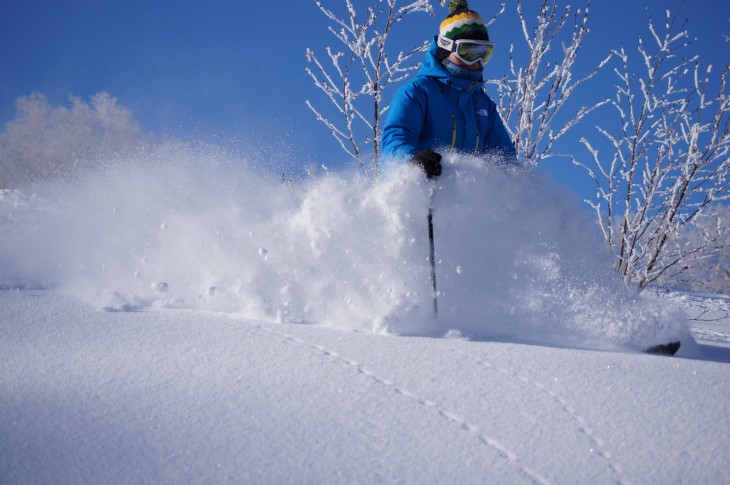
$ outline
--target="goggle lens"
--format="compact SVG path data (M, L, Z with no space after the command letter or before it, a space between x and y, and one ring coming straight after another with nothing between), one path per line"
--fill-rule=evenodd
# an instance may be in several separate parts
M463 61L467 63L472 64L480 60L485 64L491 59L494 48L494 44L470 43L458 43L456 51L457 56Z

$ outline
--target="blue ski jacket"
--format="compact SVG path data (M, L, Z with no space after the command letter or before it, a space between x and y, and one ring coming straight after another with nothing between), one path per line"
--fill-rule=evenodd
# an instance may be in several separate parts
M392 100L382 136L382 153L387 158L395 157L408 159L421 150L430 149L439 152L454 150L472 154L501 153L509 163L517 163L514 145L496 109L496 105L486 93L482 81L475 82L455 77L444 68L436 55L437 48L435 40L431 43L424 62L415 77L399 88Z

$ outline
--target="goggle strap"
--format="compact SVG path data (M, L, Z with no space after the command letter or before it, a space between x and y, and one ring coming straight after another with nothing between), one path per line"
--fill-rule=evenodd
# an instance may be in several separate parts
M450 52L454 52L456 45L455 41L451 40L440 35L439 34L437 42L438 46L449 51Z

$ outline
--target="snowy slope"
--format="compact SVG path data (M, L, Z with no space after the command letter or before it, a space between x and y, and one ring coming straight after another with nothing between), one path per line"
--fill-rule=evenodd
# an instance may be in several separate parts
M4 361L0 375L0 483L393 483L727 483L730 477L726 451L730 446L730 366L730 347L715 347L726 363L645 355L463 340L388 336L308 325L260 322L194 311L103 312L50 291L0 291L0 349ZM724 323L726 343L730 338L730 324Z
M726 452L730 444L730 326L727 300L700 295L636 295L616 279L592 227L571 195L547 181L461 157L449 158L436 187L425 181L413 167L389 167L382 180L370 181L349 173L330 173L289 184L265 175L259 155L252 163L214 150L170 145L149 155L78 178L0 192L0 441L0 483L380 483L724 483L730 481ZM431 313L426 214L432 190L440 309L438 320ZM639 349L681 338L679 358L649 356Z

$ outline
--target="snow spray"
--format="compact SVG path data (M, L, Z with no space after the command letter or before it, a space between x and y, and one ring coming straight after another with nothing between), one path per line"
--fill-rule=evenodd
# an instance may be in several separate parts
M439 308L438 319L433 318L428 239L426 229L431 185L414 166L389 165L379 179L365 178L354 170L340 170L286 183L261 168L261 161L216 150L170 143L142 157L67 181L52 182L0 193L0 284L6 287L54 287L111 312L171 308L225 312L248 318L324 325L353 330L434 337L453 336L474 339L501 339L582 346L628 345L640 347L685 334L685 315L665 303L638 296L623 284L611 268L611 258L575 197L546 179L457 154L445 157L443 175L437 179L433 215Z

